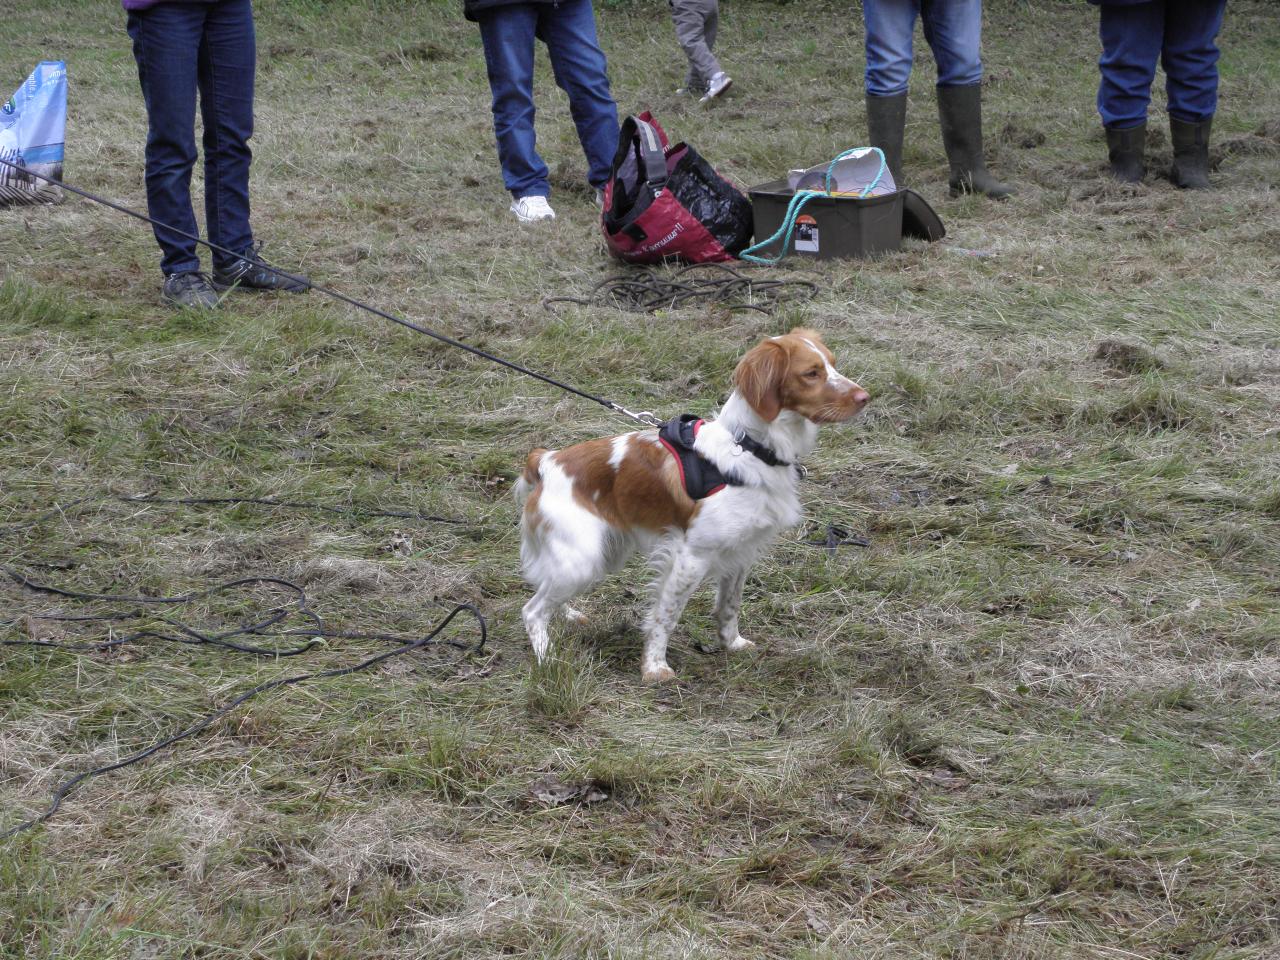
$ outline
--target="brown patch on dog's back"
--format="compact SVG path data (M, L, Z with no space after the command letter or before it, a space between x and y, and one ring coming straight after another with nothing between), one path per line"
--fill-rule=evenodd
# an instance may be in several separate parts
M666 449L652 439L652 432L629 434L626 453L616 470L610 462L613 455L615 438L603 438L584 442L556 453L555 461L572 481L575 500L584 508L596 514L616 528L641 528L657 532L672 527L686 529L697 511L697 505L683 490L675 462Z

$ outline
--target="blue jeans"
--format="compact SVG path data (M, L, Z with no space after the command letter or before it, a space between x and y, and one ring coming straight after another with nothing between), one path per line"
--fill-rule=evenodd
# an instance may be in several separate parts
M937 68L937 86L964 86L981 83L982 67L980 53L981 31L981 0L864 0L863 7L866 32L866 92L872 96L892 96L907 92L913 56L913 35L916 18L921 17L925 37L932 50Z
M190 181L197 155L194 130L198 90L204 128L205 206L208 240L238 253L251 247L249 194L250 140L253 126L255 39L251 0L217 0L211 3L166 2L128 15L128 26L148 117L148 132L145 153L145 179L149 213L153 219L192 234L199 234L190 196ZM153 230L163 253L161 268L166 275L199 270L200 262L195 241L158 227ZM214 252L214 266L228 266L234 258Z
M617 110L610 91L605 55L598 44L592 0L563 0L557 3L517 3L484 10L479 22L492 94L492 107L499 159L506 188L516 197L549 195L548 168L537 152L534 125L533 77L535 37L546 44L557 85L568 94L571 112L588 164L588 180L593 187L602 187L608 180L619 137Z
M1098 95L1098 109L1105 127L1117 129L1133 128L1146 121L1157 60L1163 60L1169 115L1184 122L1198 123L1213 116L1217 103L1219 53L1215 40L1222 23L1226 0L1156 0L1148 3L1120 6L1104 3L1100 13L1100 33L1103 49L1099 64L1102 75Z

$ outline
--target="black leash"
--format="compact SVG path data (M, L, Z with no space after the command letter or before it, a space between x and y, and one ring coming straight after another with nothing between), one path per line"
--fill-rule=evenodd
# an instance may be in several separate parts
M650 411L634 412L613 401L587 392L421 325L411 322L333 289L308 280L308 288L341 302L370 313L457 348L601 405L608 409L650 426L657 426L661 421ZM37 173L8 160L0 159L0 164L59 187L79 196L188 239L235 259L241 258L244 253L229 250L190 233L170 226L139 212L54 178ZM296 276L258 260L258 265L274 274L297 280Z

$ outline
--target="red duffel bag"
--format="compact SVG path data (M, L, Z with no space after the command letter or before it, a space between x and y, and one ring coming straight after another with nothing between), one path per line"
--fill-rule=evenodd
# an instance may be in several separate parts
M621 128L619 146L604 194L601 223L607 246L616 257L631 263L655 263L669 258L695 263L733 260L750 242L753 230L752 205L745 195L722 177L691 147L683 143L671 147L663 130L647 112L627 118Z

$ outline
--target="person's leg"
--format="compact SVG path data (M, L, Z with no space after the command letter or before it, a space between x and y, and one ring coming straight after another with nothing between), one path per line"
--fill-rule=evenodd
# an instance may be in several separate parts
M254 76L256 63L255 38L251 0L217 0L210 4L198 64L205 164L205 209L210 242L231 252L213 251L213 288L220 290L303 292L311 286L306 277L279 272L265 263L254 246L250 222L249 180L251 153L248 143L253 131Z
M248 143L253 131L255 52L254 24L250 0L218 0L210 5L198 62L205 166L205 206L209 241L241 255L251 248L253 239L250 223L249 179L251 152ZM213 251L214 268L228 268L237 258Z
M536 150L535 111L533 94L534 39L541 5L514 4L485 10L479 22L492 97L492 108L499 160L505 185L514 197L549 196L548 169Z
M912 45L915 22L920 10L920 0L863 0L866 59L865 86L867 95L873 97L887 97L906 93L912 64Z
M1111 177L1123 183L1140 183L1145 175L1145 149L1150 91L1164 25L1164 0L1151 3L1118 7L1104 4L1101 8L1099 30L1103 51L1099 61L1101 77L1097 101L1106 136Z
M932 50L937 70L937 87L953 87L980 84L983 76L981 56L981 0L922 0L921 17L924 35Z
M1165 0L1152 0L1152 2L1133 5L1103 4L1100 8L1099 30L1102 48L1099 64L1101 75L1097 104L1104 127L1119 130L1130 129L1145 124L1150 100L1150 92L1164 33Z
M976 192L1002 200L1014 191L996 179L986 170L983 145L981 93L982 64L980 55L982 0L923 0L921 11L924 33L934 54L938 76L936 88L942 136L950 167L949 182L952 196L967 192Z
M1169 116L1187 123L1198 123L1212 117L1216 111L1217 102L1219 50L1216 45L1216 38L1222 24L1226 0L1170 0L1165 25L1162 62L1165 69Z
M563 0L558 5L540 7L537 34L547 46L556 82L568 95L572 115L588 164L588 182L596 189L602 188L608 181L619 138L619 128L616 104L611 94L605 55L598 44L594 12L590 0Z
M1213 117L1217 106L1218 73L1217 66L1219 52L1215 41L1221 27L1226 0L1168 0L1162 60L1167 80L1168 109L1174 155L1171 179L1179 188L1202 189L1210 187L1208 146Z
M902 157L907 101L907 91L912 62L913 31L920 5L919 0L864 0L863 6L866 40L865 91L869 144L882 150L891 174L899 188L903 185Z
M680 94L689 94L700 93L705 86L705 79L699 75L692 60L686 56L687 66L684 83L676 92ZM674 28L679 42L679 27L676 17L676 5L675 0L668 0L668 6Z
M718 30L719 0L706 0L705 7L704 30L704 37L708 50L714 51Z
M706 94L702 97L703 103L721 95L731 86L732 81L720 66L718 59L714 57L713 51L718 28L718 14L719 4L718 0L700 0L703 11L703 37L707 50L711 55L717 69L708 79Z
M145 179L149 214L151 218L195 236L199 231L190 198L190 179L197 155L194 130L197 82L197 58L207 10L206 6L169 3L129 14L127 27L132 44L148 119L148 131L145 152ZM161 270L167 276L199 271L200 263L196 241L160 227L152 228L162 252Z
M695 75L705 82L722 72L720 64L711 51L706 34L707 13L714 9L716 0L674 0L671 9L677 40L689 61L691 75Z

